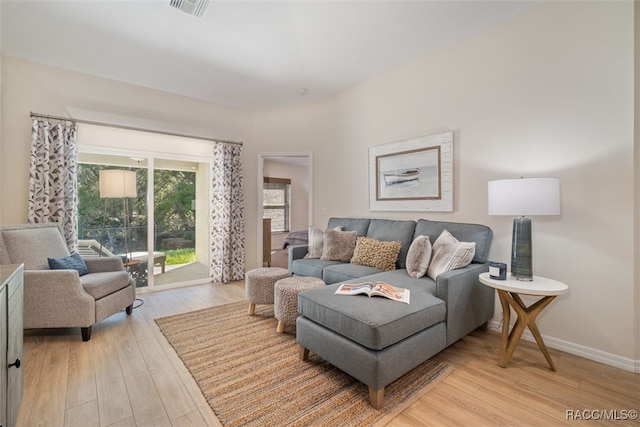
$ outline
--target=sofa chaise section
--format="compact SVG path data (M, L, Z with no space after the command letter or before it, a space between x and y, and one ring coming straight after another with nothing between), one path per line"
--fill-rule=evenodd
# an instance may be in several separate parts
M488 270L487 259L492 237L491 229L483 225L424 220L410 221L371 219L330 218L328 228L342 227L344 231L357 231L358 236L402 243L395 270L387 271L350 263L304 258L306 247L290 247L289 266L294 276L309 273L324 280L330 285L300 293L298 302L297 339L303 361L312 352L369 386L370 403L378 409L382 406L385 386L484 324L493 316L495 295L493 290L481 284L478 279L479 274ZM406 272L406 257L411 243L419 236L428 236L433 244L445 229L461 242L475 242L475 252L472 262L464 267L438 274L435 281L428 277L414 278ZM341 282L361 283L381 281L411 290L411 303L405 304L382 298L334 295Z

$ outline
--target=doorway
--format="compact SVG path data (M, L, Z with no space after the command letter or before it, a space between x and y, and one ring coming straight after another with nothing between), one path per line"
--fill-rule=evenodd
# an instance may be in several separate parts
M257 246L258 250L257 257L258 265L263 265L265 259L265 250L276 250L282 248L284 240L288 233L308 229L309 225L313 224L313 161L311 152L272 152L272 153L258 153L257 196ZM287 231L270 233L263 226L263 219L265 215L264 202L264 184L265 178L272 178L289 179L291 183L290 211L289 215L290 223ZM270 249L262 244L265 237L265 230L270 239Z

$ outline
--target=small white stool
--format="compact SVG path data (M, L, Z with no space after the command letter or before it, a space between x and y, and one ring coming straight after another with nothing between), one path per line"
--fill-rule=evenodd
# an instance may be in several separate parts
M274 316L278 319L277 332L280 333L284 332L287 323L294 323L299 315L298 308L298 294L306 290L325 286L325 281L314 277L296 276L281 279L276 282L274 288Z
M248 314L252 316L255 312L255 304L274 304L274 285L279 280L290 276L290 272L286 268L272 267L265 267L263 268L258 268L248 271L245 276L245 295L250 304Z

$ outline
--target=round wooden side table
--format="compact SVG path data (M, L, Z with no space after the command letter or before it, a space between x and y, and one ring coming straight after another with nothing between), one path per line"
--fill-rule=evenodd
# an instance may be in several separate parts
M562 282L538 276L534 276L532 281L523 281L515 279L508 275L506 280L492 279L488 272L479 275L480 282L497 290L502 307L503 315L502 336L499 363L500 367L506 367L524 331L528 327L550 366L551 370L556 371L555 367L541 336L538 328L535 322L536 318L542 311L555 297L568 292L568 286ZM523 295L541 296L542 298L528 307L524 303L520 297L521 293ZM510 333L510 306L514 309L518 317Z

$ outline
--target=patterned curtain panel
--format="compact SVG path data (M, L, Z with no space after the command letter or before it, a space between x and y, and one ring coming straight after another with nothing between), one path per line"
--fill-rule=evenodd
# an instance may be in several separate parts
M66 241L70 251L74 251L77 243L77 222L78 210L77 187L77 123L66 121L53 124L47 119L35 117L32 122L32 142L30 164L30 179L28 209L28 223L38 223L57 222L62 225Z
M226 283L244 278L245 264L244 215L243 171L240 145L225 143L216 143L214 147L211 178L212 187L211 196L211 258L210 273L211 281L215 283Z

